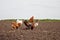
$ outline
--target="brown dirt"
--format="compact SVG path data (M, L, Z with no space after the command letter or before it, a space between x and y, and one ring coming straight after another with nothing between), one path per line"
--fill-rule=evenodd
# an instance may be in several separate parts
M24 26L25 27L24 23L21 28L20 26L19 29L13 30L11 30L11 21L0 21L0 40L60 40L60 22L39 22L39 26L35 28L32 30L23 30Z

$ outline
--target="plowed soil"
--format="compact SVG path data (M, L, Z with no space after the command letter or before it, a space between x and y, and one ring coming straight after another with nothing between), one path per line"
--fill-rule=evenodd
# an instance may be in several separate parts
M40 20L39 24L40 25L32 30L24 30L22 29L26 27L24 24L20 27L17 29L13 29L12 31L11 27L12 29L11 24L12 21L0 21L0 40L60 40L60 22L41 22Z

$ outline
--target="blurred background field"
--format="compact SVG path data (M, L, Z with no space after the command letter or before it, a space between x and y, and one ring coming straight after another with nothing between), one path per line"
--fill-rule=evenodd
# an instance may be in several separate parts
M47 22L60 22L60 19L35 19L35 21L38 20L38 21ZM6 19L4 20L0 20L1 21L16 21L17 19ZM20 20L29 20L27 19L18 19Z

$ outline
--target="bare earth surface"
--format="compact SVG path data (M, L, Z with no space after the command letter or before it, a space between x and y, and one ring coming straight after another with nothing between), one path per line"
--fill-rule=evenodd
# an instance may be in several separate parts
M11 30L11 21L0 21L0 40L60 40L60 22L39 22L39 26L35 28L32 30L23 30L24 26L25 27L24 23L21 27L18 28L20 29L15 30Z

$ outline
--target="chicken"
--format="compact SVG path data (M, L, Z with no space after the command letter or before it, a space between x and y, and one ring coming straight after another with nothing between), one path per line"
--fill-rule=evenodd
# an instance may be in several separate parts
M18 29L22 24L22 20L16 20L16 22L12 22L12 25L11 25L13 29Z

